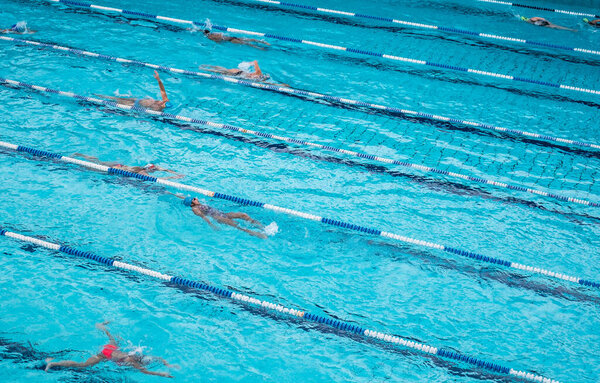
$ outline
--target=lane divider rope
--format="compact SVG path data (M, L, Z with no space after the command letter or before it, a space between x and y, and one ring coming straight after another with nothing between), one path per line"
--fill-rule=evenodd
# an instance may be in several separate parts
M118 108L124 110L141 112L157 116L209 126L213 128L281 141L334 152L388 164L396 165L438 175L446 176L516 191L525 192L566 202L570 202L593 207L600 207L600 203L579 198L569 197L545 191L508 183L463 174L413 163L391 159L364 153L311 142L238 127L224 124L156 111L142 107L120 104L113 101L103 100L25 83L17 81L0 78L0 83L4 83L50 93Z
M323 13L340 17L352 17L387 22L412 27L466 35L525 44L541 47L545 47L584 53L596 55L600 55L600 51L597 51L589 49L572 47L550 43L540 42L519 38L509 37L487 33L470 31L451 27L441 26L395 19L387 17L368 15L355 12L342 11L301 4L270 0L252 0L264 4L308 10Z
M511 6L524 8L552 12L571 15L578 16L585 16L597 18L600 18L600 16L596 14L592 13L586 13L571 11L555 9L544 7L522 4L502 1L492 0L477 0L483 2Z
M138 273L158 279L179 286L192 288L211 293L219 299L228 299L243 304L262 308L266 311L276 312L280 315L290 316L297 320L303 320L320 324L339 330L335 335L342 336L341 332L359 335L371 340L377 340L383 343L402 346L427 355L432 355L464 363L497 373L506 374L538 382L549 383L559 383L558 381L524 371L518 370L446 349L431 346L393 335L369 329L343 321L322 316L305 311L287 307L264 300L259 299L230 290L176 276L170 275L95 254L70 247L13 232L0 228L0 235L41 247L97 262L107 266Z
M431 242L412 238L388 232L349 223L291 209L230 195L151 176L131 172L65 156L47 151L0 141L0 147L20 152L24 152L40 157L46 157L81 166L112 175L117 175L155 183L180 190L194 192L207 197L221 199L248 206L252 206L290 215L297 217L363 233L392 239L402 242L438 250L461 256L473 260L526 271L531 273L544 275L551 278L563 280L595 288L600 288L600 283L595 282L537 267L529 266L514 262L487 256L472 252Z
M225 76L181 69L130 59L107 55L94 52L31 40L22 39L6 36L0 36L0 41L15 43L22 43L69 53L116 62L126 65L135 65L173 73L188 75L209 79L214 79L233 84L242 85L264 90L274 91L283 94L328 100L333 101L334 105L338 103L355 107L366 107L370 109L437 121L460 124L482 129L522 136L529 138L561 143L586 148L600 149L600 144L585 142L515 129L511 129L472 121L453 118L422 112L381 105L379 104L302 90L246 80Z
M362 49L350 48L337 45L324 43L261 32L246 30L215 25L213 23L212 28L220 31L243 34L279 40L294 43L304 44L316 47L338 51L346 52L373 57L377 57L399 62L428 66L440 69L456 71L500 79L521 82L555 88L597 95L600 95L600 91L586 88L531 79L522 77L470 68L438 63L417 59L386 54ZM200 26L201 28L205 27L205 23L173 18L150 14L143 12L126 10L85 3L66 0L47 0L75 6L84 7L99 10L149 18L159 20Z

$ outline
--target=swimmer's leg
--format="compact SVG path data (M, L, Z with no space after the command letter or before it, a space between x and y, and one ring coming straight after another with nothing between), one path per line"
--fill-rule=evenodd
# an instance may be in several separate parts
M45 370L47 372L50 368L57 367L67 367L84 368L93 366L106 359L103 354L99 354L93 356L89 358L84 362L77 362L69 360L57 362L49 362L54 358L47 358L46 360L47 364Z
M99 158L93 156L89 156L81 153L75 153L71 156L76 157L80 157L99 164L107 166L112 166L119 165L119 162L111 161L105 162L107 161L100 161Z
M98 157L90 156L80 153L75 153L71 156L76 157L80 157L91 161L98 162L99 162L99 158Z
M225 215L227 218L234 219L240 219L248 222L258 227L262 228L264 226L258 221L253 219L247 214L245 213L234 212L230 213L226 213Z
M261 40L250 38L246 38L245 40L249 42L254 42L262 44L269 46L271 45L271 44L263 40Z
M245 232L253 236L260 238L266 239L268 237L263 233L257 232L241 227L234 221L230 218L225 215L221 216L211 216L219 223L228 225L237 229Z

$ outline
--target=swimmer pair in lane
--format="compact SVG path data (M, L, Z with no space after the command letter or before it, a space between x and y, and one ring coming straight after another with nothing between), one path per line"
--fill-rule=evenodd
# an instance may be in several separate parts
M100 351L96 355L92 356L83 362L78 362L70 360L52 362L53 358L46 359L46 365L45 370L47 373L50 369L58 367L77 368L81 369L93 366L101 362L108 361L112 361L120 366L125 366L132 367L145 374L170 378L174 377L170 373L166 372L158 372L147 369L148 365L154 362L159 362L169 368L178 368L178 366L170 364L162 358L149 356L134 352L127 353L122 350L113 336L106 328L108 321L96 324L96 328L104 332L109 339L109 343L104 345Z
M183 200L184 205L191 208L193 213L203 219L213 230L218 230L218 227L211 222L209 218L211 218L218 223L230 226L255 237L264 239L268 237L263 232L251 230L242 227L234 220L237 219L243 220L260 229L264 229L264 226L258 221L251 218L248 214L240 212L234 212L226 213L207 205L203 204L196 198L182 196L167 192L167 193L175 196ZM130 166L111 161L101 161L96 157L86 155L79 153L74 153L72 157L80 157L98 164L104 165L147 176L156 172L166 172L174 175L160 178L165 179L175 179L182 178L185 176L172 170L158 166L152 163L142 166Z

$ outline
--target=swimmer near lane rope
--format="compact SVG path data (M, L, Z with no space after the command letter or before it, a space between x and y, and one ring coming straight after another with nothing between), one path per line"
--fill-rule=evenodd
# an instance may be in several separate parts
M332 319L324 316L258 299L229 289L216 287L209 284L163 273L89 252L9 231L0 226L0 236L11 238L18 241L28 243L51 250L97 262L106 266L141 274L155 278L177 287L193 289L208 292L220 299L232 301L243 305L257 308L283 318L288 318L293 320L310 322L333 329L335 335L341 336L352 339L356 336L375 342L396 346L401 346L417 352L428 357L438 357L469 365L495 373L508 375L536 382L551 383L561 383L555 380L536 374L508 367L446 349L431 346L391 334L369 329L337 319Z
M226 76L186 70L166 66L113 56L32 40L28 40L5 36L0 36L0 41L15 43L21 43L89 57L116 62L126 65L136 65L173 73L193 76L202 78L219 80L227 83L246 86L264 90L274 91L281 94L299 96L310 99L321 99L330 101L334 107L339 104L402 115L408 117L412 117L455 124L459 124L491 131L519 136L523 138L554 142L584 148L600 149L600 144L558 137L516 129L497 126L458 118L454 118L423 112L405 109L331 95L285 87ZM502 135L497 137L503 139Z
M63 156L59 154L47 151L0 141L0 147L14 151L28 153L37 157L45 157L95 170L112 175L117 175L155 183L180 190L193 192L207 197L221 199L247 206L251 206L289 215L366 234L384 237L401 242L446 252L479 262L492 264L502 267L516 269L546 276L553 279L567 281L589 287L600 289L600 283L552 271L542 268L524 265L519 263L482 255L477 253L440 244L408 237L393 233L354 224L300 211L226 194L150 176L114 168L104 165Z
M216 123L158 111L141 107L142 106L120 104L116 102L99 99L25 83L8 79L0 78L0 84L4 83L19 87L23 87L68 97L80 100L108 106L128 111L136 111L186 122L204 125L219 129L281 141L340 153L393 165L397 165L439 175L452 177L521 192L525 192L566 202L570 202L593 207L600 207L600 203L590 201L579 198L565 196L517 185L462 174L403 161L395 160L354 151L282 136L233 126L226 124Z
M491 77L498 79L527 83L541 86L578 92L596 95L600 95L600 90L591 89L565 84L554 83L546 81L536 80L508 74L491 72L483 70L439 63L414 58L404 57L376 52L368 50L352 48L331 44L261 32L247 30L227 27L212 24L212 28L220 31L245 34L255 36L274 39L291 43L303 44L315 47L332 50L339 52L344 52L411 64L429 66L438 69L462 72L480 76ZM101 6L93 4L77 2L65 0L49 0L52 1L82 7L143 17L159 20L198 26L204 27L207 23L179 19L150 14L143 12L133 11Z

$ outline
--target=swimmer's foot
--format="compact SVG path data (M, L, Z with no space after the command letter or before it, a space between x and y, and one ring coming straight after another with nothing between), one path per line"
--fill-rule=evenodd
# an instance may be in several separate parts
M253 225L259 228L263 229L264 227L264 225L260 222L256 220L253 220L253 219L249 222Z
M263 233L251 231L248 231L249 234L256 237L263 239L266 239L267 237L268 236Z
M55 364L51 363L50 362L55 358L53 358L50 357L45 359L46 364L45 371L48 372L48 370Z

